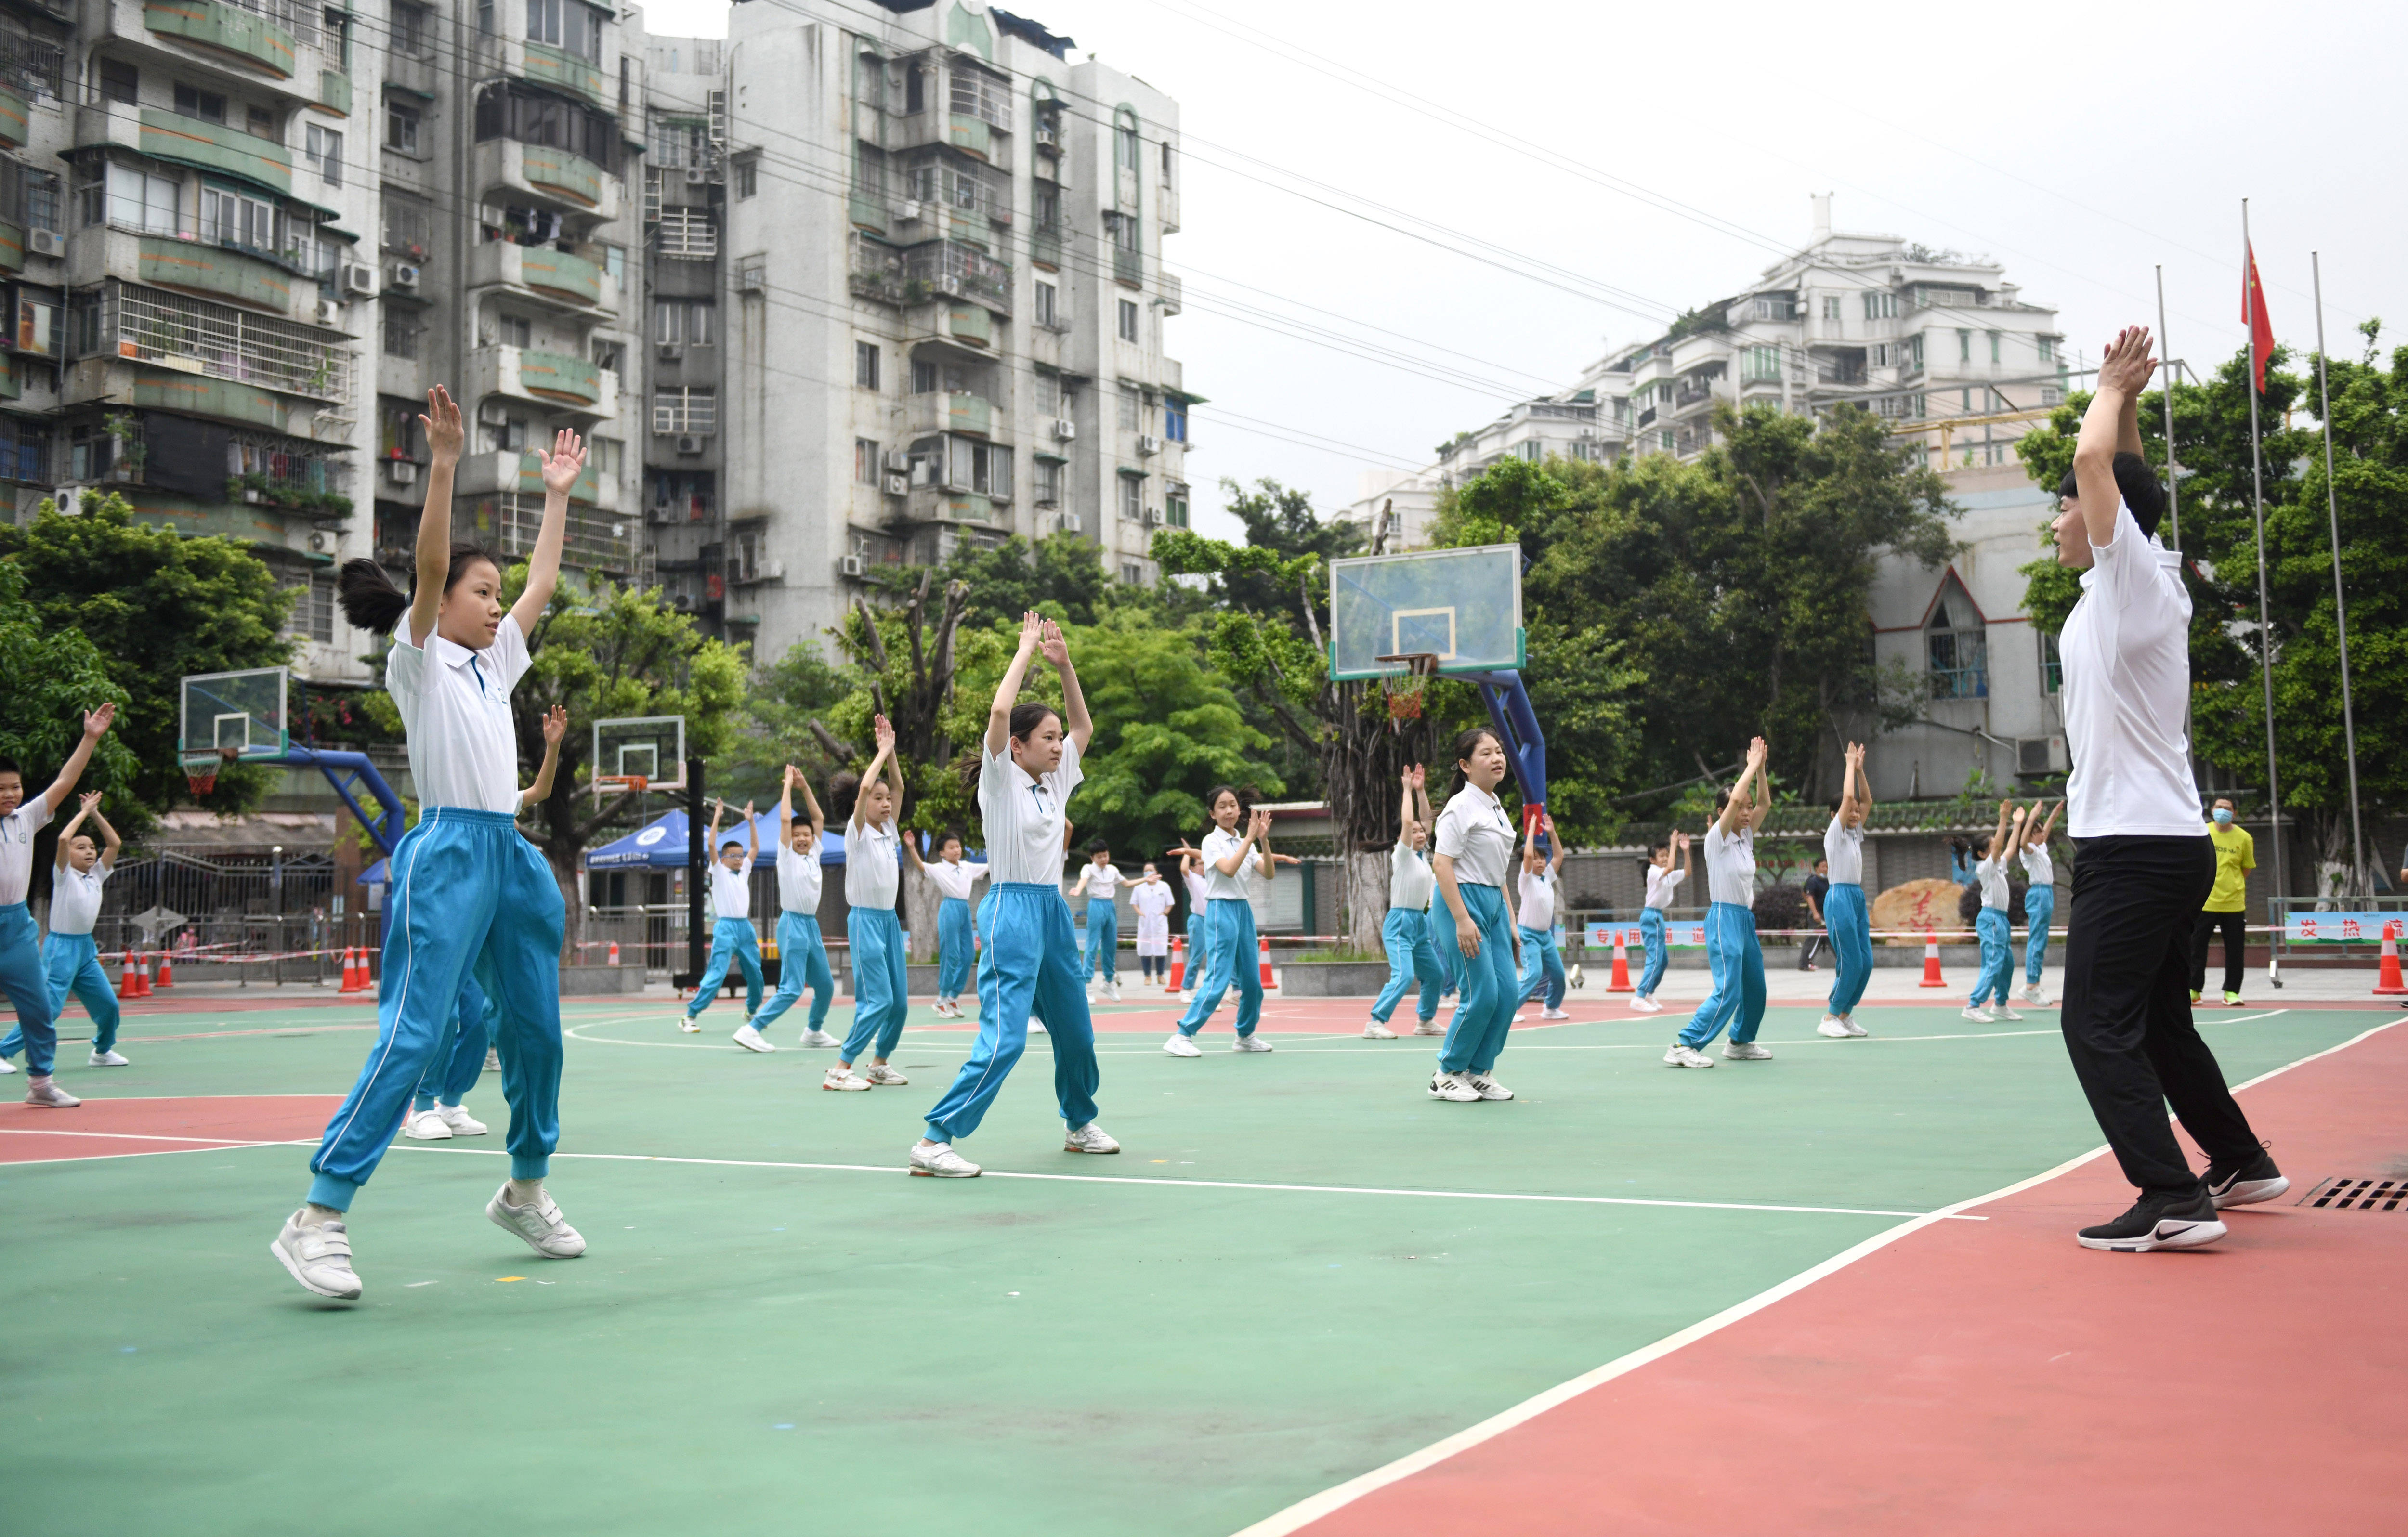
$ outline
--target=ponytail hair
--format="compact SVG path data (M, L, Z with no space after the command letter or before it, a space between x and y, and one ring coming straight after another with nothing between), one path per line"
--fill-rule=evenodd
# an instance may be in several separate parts
M414 595L396 587L381 563L370 558L356 558L343 563L337 578L337 600L350 624L376 634L393 633L411 605ZM452 542L443 589L446 594L460 581L468 567L481 561L502 570L501 559L484 546L469 541Z
M1484 738L1501 743L1493 730L1484 726L1473 726L1458 733L1450 751L1450 761L1455 763L1454 779L1449 795L1461 792L1469 781L1462 765L1477 750L1480 741ZM1510 762L1507 776L1511 777Z
M850 769L838 772L828 783L828 809L838 822L850 822L855 809L862 788L862 780L859 774Z

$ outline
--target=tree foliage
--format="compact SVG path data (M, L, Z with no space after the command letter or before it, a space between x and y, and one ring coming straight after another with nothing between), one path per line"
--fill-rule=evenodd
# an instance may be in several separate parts
M91 638L73 626L51 624L27 594L28 576L18 559L0 560L0 754L19 763L27 798L45 790L79 740L85 713L108 701L120 705L117 723L99 740L79 789L103 790L102 811L129 838L152 825L150 806L141 799L142 766L123 730L131 712L129 691L114 678L107 659ZM54 837L36 848L36 869L47 867Z
M239 542L219 536L192 537L136 521L130 505L121 495L85 492L79 514L63 514L47 504L28 526L0 525L0 553L24 573L21 599L45 631L79 633L92 643L126 708L109 738L122 741L132 758L123 803L107 802L107 811L129 835L150 828L151 813L195 802L177 760L182 676L286 664L294 648L283 631L291 601L267 566ZM219 774L215 790L195 804L228 814L254 805L272 778L268 770L240 765Z

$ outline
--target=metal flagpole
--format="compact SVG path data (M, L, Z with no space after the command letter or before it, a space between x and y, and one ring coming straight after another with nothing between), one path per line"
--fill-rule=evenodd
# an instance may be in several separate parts
M2172 547L2179 550L2180 543L2177 490L2178 474L2174 448L2175 435L2172 396L2174 380L2173 365L2170 363L2167 368L2163 395L2167 461L2167 498ZM2166 338L2166 315L2163 295L2162 264L2156 267L2157 304L2160 314L2158 343L2160 355L2171 355L2170 344Z
M2337 629L2352 831L2352 878L2356 893L2370 893L2372 887L2363 842L2355 749L2354 721L2342 567L2342 544L2338 522L2327 356L2321 307L2320 253L2311 251L2316 312L2319 387L2333 556Z
M2245 382L2249 399L2252 437L2253 493L2260 625L2258 636L2265 706L2270 833L2274 853L2275 894L2280 898L2288 898L2281 828L2271 665L2272 633L2265 553L2258 395L2255 334L2257 326L2258 292L2248 225L2248 199L2242 199L2244 242L2244 320L2249 335ZM2278 945L2270 945L2270 979L2280 988Z

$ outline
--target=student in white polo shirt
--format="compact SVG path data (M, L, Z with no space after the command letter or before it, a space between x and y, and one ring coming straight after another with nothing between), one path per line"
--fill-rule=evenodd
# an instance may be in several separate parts
M843 818L848 943L856 1002L853 1025L822 1085L823 1089L858 1091L880 1086L904 1087L909 1078L888 1063L908 1018L908 974L904 936L896 910L900 883L900 862L906 849L917 862L918 850L898 829L904 789L896 755L896 734L887 717L874 718L875 755L862 776L840 775L831 785L831 802ZM855 1074L852 1065L867 1054L871 1060L866 1072Z
M584 443L565 429L539 460L545 500L522 595L506 611L499 558L452 536L453 476L466 438L459 406L438 385L423 417L431 461L417 539L414 591L405 596L371 558L344 564L338 596L351 623L372 633L394 633L384 681L403 723L423 816L394 848L385 916L377 1035L357 1081L332 1118L309 1166L314 1178L304 1205L286 1219L270 1250L307 1290L345 1301L361 1295L344 1214L378 1166L443 1037L463 977L473 968L481 989L497 1001L504 1093L509 1107L509 1176L485 1208L488 1217L544 1258L575 1258L587 1246L543 1187L558 1135L557 1097L562 1061L558 967L565 929L565 899L547 861L517 830L518 755L510 694L532 662L528 640L555 592L569 495L583 467Z
M826 1047L839 1043L823 1028L836 991L817 913L824 888L821 848L824 818L804 772L791 763L785 769L779 810L780 831L776 864L781 912L776 929L781 972L779 988L752 1020L754 1031L763 1034L796 1003L807 985L812 990L812 1002L799 1044L806 1047ZM799 818L794 813L793 797L799 790L807 813Z
M1503 895L1515 839L1513 827L1495 791L1508 772L1508 761L1499 738L1485 727L1461 732L1454 745L1455 786L1437 821L1434 872L1461 964L1461 1000L1439 1051L1439 1069L1429 1086L1429 1096L1448 1102L1509 1101L1514 1096L1490 1075L1520 1001L1516 935Z
M2188 997L2190 939L2214 879L2215 861L2200 813L2188 744L2190 600L2176 554L2154 539L2165 493L2142 454L2137 402L2156 365L2146 327L2124 330L2102 357L2096 391L2083 420L2055 529L2058 562L2081 571L2082 594L2060 633L2063 717L2071 766L2066 799L2074 857L2061 1022L2072 1065L2123 1174L2141 1194L2123 1217L2078 1231L2084 1247L2130 1252L2208 1244L2225 1235L2219 1207L2271 1200L2288 1188L2228 1087L2220 1065L2196 1030ZM2190 1167L2166 1116L2168 1105L2210 1160L2204 1182Z
M751 875L758 856L758 821L752 802L743 808L746 839L720 841L719 833L727 804L717 801L706 844L714 850L708 873L710 904L713 912L713 932L709 958L694 996L681 1011L680 1029L685 1033L699 1032L698 1016L712 1004L732 965L739 967L748 989L744 1019L734 1034L735 1045L751 1051L766 1052L773 1049L756 1029L753 1018L762 1004L765 985L756 932L750 918Z
M1767 986L1753 909L1756 872L1753 838L1770 811L1770 795L1764 776L1769 749L1763 737L1753 738L1740 779L1729 790L1719 794L1716 818L1703 840L1710 902L1704 929L1712 985L1710 993L1667 1051L1665 1063L1683 1068L1711 1068L1714 1063L1701 1049L1727 1027L1724 1057L1740 1060L1768 1060L1772 1053L1756 1042L1767 1004Z
M1415 814L1426 770L1419 763L1402 773L1398 842L1391 851L1390 902L1383 926L1383 945L1389 966L1388 979L1374 1003L1363 1032L1366 1039L1398 1039L1387 1024L1408 988L1417 984L1415 1033L1439 1033L1435 1021L1444 981L1428 919L1428 908L1437 886L1430 865L1428 828Z
M968 863L964 857L964 840L959 829L947 828L936 842L937 859L920 864L921 871L940 894L938 914L939 964L937 1015L949 1018L962 1018L959 999L972 980L975 950L971 897L977 882L987 875L986 865Z
M88 763L98 740L114 719L115 704L106 704L84 717L83 733L52 784L40 794L26 800L22 772L16 762L0 758L0 990L15 1008L27 1060L28 1087L24 1103L40 1108L70 1108L81 1102L55 1085L55 1015L40 945L26 901L31 888L34 836L64 804Z
M102 906L104 884L115 868L122 845L120 837L99 809L101 791L84 793L76 816L59 833L47 937L43 944L43 957L54 1024L70 992L82 1003L95 1028L87 1064L97 1067L131 1065L113 1049L121 1020L120 1003L97 955L93 934ZM13 1030L0 1044L0 1056L13 1055L22 1046L22 1032ZM90 833L78 831L87 818L97 826L105 842L97 845Z
M1522 959L1516 1006L1541 996L1543 1019L1561 1020L1570 1018L1562 1008L1568 982L1555 935L1564 847L1555 834L1551 818L1541 816L1539 825L1526 836L1517 893L1516 918ZM1543 835L1553 847L1551 854L1542 852L1539 841Z
M926 1133L909 1152L913 1175L976 1177L982 1170L956 1151L954 1143L974 1133L1026 1046L1031 1011L1041 1010L1049 1032L1066 1152L1114 1155L1121 1146L1095 1123L1099 1075L1078 940L1061 887L1066 804L1082 779L1079 762L1094 730L1060 628L1033 611L1025 614L1017 649L996 691L981 749L975 787L988 858L990 890L978 914L983 943L978 964L980 1027L972 1053L927 1117ZM1064 702L1062 707L1018 699L1030 663L1040 652L1056 671Z

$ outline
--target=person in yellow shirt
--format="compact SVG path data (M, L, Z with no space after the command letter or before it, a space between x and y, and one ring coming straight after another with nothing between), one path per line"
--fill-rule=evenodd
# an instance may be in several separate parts
M2200 922L2194 927L2191 961L2191 1002L2199 1003L2205 985L2208 950L2214 933L2222 931L2225 966L2223 998L2226 1004L2239 1007L2245 952L2245 876L2255 866L2253 835L2234 824L2234 803L2227 797L2214 801L2208 833L2215 856L2215 876Z

